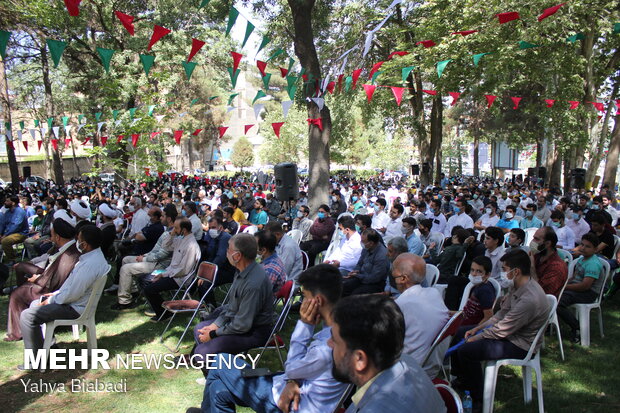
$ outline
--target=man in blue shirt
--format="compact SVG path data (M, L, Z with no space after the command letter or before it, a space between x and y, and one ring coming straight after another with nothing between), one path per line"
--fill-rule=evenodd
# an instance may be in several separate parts
M402 226L403 236L406 240L409 248L408 252L420 256L422 256L425 250L425 246L419 237L413 232L416 227L416 220L411 217L407 217L402 220Z
M266 201L262 198L257 198L254 203L254 209L250 212L249 217L249 222L253 225L257 226L258 230L262 230L264 226L268 221L268 216L264 209L266 206Z
M495 226L502 229L504 233L510 232L509 231L514 228L519 228L519 222L514 219L516 212L516 208L512 205L506 206L506 210L502 217Z
M0 216L0 241L5 257L5 263L10 267L15 259L13 245L23 243L28 235L29 229L26 211L19 206L19 198L15 196L5 199L5 204L6 212Z

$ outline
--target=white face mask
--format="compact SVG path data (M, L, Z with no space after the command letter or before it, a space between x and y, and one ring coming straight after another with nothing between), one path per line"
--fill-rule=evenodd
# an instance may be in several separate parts
M492 211L492 210L491 208L487 208L486 210L485 208L485 212L489 215L491 215Z
M483 277L481 276L477 276L469 275L469 279L472 284L477 285L481 284L483 281Z
M407 234L408 230L408 229L403 226L404 227L401 227L402 234Z
M298 211L297 213L297 217L299 218L303 218L304 217L304 213L302 211Z
M504 216L506 219L510 219L514 217L512 216L514 216L512 212L506 212L504 215Z
M77 249L79 253L83 253L84 252L82 248L81 249L80 244L78 241L76 244L76 249Z
M211 238L217 238L219 236L220 232L216 229L209 229L208 233Z
M514 285L514 279L510 279L509 280L508 275L512 270L507 272L505 271L500 272L500 277L502 281L502 285L506 285L507 287L508 288L512 288Z
M130 212L134 212L135 211L135 207L134 206L130 204L129 206L128 204L128 208Z

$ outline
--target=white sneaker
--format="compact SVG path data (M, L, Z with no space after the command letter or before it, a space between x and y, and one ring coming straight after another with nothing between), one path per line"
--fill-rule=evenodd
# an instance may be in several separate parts
M119 287L118 284L112 284L112 285L103 291L107 294L115 294L118 290Z
M206 379L204 377L196 379L196 383L200 385L201 386L205 386L206 384Z

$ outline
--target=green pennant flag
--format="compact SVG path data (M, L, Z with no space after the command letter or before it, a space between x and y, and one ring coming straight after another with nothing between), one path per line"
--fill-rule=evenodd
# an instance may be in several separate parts
M220 96L212 96L207 99L210 101L211 101L218 98Z
M155 56L149 55L144 55L140 54L139 56L145 72L148 77L151 68L154 62Z
M620 33L620 23L615 23L614 26L613 33L616 34Z
M415 67L416 66L408 66L410 67L406 67L402 68L402 82L406 82L410 74Z
M297 86L292 86L292 87L288 89L288 93L290 100L294 100L294 99L296 92Z
M265 36L264 35L261 43L256 53L258 56L258 54L271 40L269 37Z
M491 54L490 52L485 52L487 53L482 53L473 55L473 61L475 66L477 67L482 57L486 55Z
M40 124L40 121L36 119L34 121L34 126L37 128L39 128Z
M256 95L252 102L252 106L258 99L268 96L261 90L259 90Z
M289 72L291 71L293 66L295 62L295 60L289 57L289 62L287 71Z
M99 122L102 115L102 112L96 112L95 115L96 121Z
M206 6L207 6L210 1L211 0L202 0L200 5L199 5L198 9L200 9Z
M532 48L536 48L541 46L535 44L524 41L519 41L519 49L522 50Z
M230 95L228 101L227 106L231 106L232 102L236 96L237 97L239 94L240 93L237 93Z
M0 58L1 56L4 61L6 54L6 49L11 33L12 32L4 31L0 31Z
M567 38L566 41L574 44L577 40L583 40L585 39L585 35L582 33L578 33L574 35Z
M191 78L191 76L195 68L196 64L195 62L189 62L183 61L182 64L184 67L188 82Z
M112 110L113 120L116 121L120 112L119 110Z
M24 121L21 121L19 122L20 130L23 130L25 125L24 126Z
M82 120L85 116L84 114L80 114L79 116L78 114L78 122L80 125Z
M69 117L67 116L63 116L62 119L63 126L66 127L68 124Z
M382 72L383 71L378 71L374 73L371 80L371 84L375 84L375 82L377 78Z
M244 47L246 43L253 31L254 31L255 27L250 21L247 21L246 30L243 42L242 43L242 48Z
M271 77L272 76L271 73L266 73L264 77L262 79L264 86L265 90L267 90L269 89L269 85Z
M11 130L11 123L9 122L5 122L5 129L8 130L6 131Z
M284 51L283 49L277 49L271 57L267 59L267 63L268 62L272 60L281 54L285 52Z
M449 59L447 60L446 60L438 62L436 66L438 77L441 78L442 74L444 71L446 67L452 60L453 59Z
M137 109L138 108L134 107L128 110L130 114L130 119L133 121L135 113Z
M53 124L53 117L51 117L47 119L48 129L51 129Z
M236 86L237 80L240 73L240 69L237 69L233 74L233 68L228 68L228 70L230 77L233 90Z
M288 76L286 77L287 81L287 89L291 89L290 88L297 83L297 82L299 78L294 76Z
M225 35L227 36L234 25L239 14L239 13L235 8L231 6L231 10L230 8L228 23Z
M299 73L299 77L303 76L303 75L305 72L305 68L302 67Z
M148 116L153 116L154 108L155 110L156 105L149 105L148 108Z
M97 51L102 61L102 63L106 71L106 73L109 73L109 68L111 59L115 51L114 49L97 48Z
M352 83L353 81L352 76L347 76L345 79L345 92L349 92L351 89Z
M193 99L190 103L190 107L191 107L199 101L199 100L200 99L197 98Z
M67 44L66 42L57 40L47 39L46 42L53 60L55 69L57 67L60 61L62 55Z

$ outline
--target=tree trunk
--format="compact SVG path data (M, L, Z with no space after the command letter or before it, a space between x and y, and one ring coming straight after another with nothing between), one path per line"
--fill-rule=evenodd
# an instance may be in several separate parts
M73 140L73 136L70 135L71 141L72 157L74 165L75 170L78 176L78 178L81 178L82 173L81 173L77 160L74 142L76 142Z
M598 170L602 159L605 146L609 132L609 123L612 111L615 106L615 100L618 90L619 82L615 82L613 88L607 108L606 112L604 116L598 143L594 148L591 157L586 173L586 186L590 188Z
M551 187L554 186L560 186L562 162L562 155L556 145L554 145L553 150L550 154L552 154L549 158L550 162L550 166L548 169L548 179L547 186Z
M537 172L542 165L542 152L543 148L542 146L542 142L540 138L537 138L536 145L536 164Z
M480 175L479 166L479 153L480 135L480 131L478 127L476 126L473 131L473 139L474 137L473 146L473 176L477 177Z
M9 125L6 129L6 144L7 154L11 178L11 183L15 191L18 191L20 186L19 174L19 170L15 154L14 146L11 146L8 142L9 136L9 132L11 129L11 108L8 87L8 82L6 76L5 60L0 59L0 103L4 117L5 125ZM11 131L11 137L14 145L20 143L13 139Z
M430 138L430 148L427 157L429 164L434 172L435 178L436 181L440 180L441 168L441 150L443 127L443 104L439 92L433 100L433 105L431 111L431 118L430 123L431 129ZM433 160L436 162L433 168Z
M612 192L615 192L616 178L618 170L618 166L620 155L620 114L615 115L615 124L611 135L608 153L607 154L603 180L603 185L609 185Z
M308 193L309 199L309 206L312 212L317 211L320 205L327 203L329 192L330 163L329 144L331 130L331 114L326 104L320 112L318 106L311 102L307 104L308 117L312 119L322 118L322 131L315 125L309 125L309 189ZM299 59L301 66L309 77L318 81L321 79L321 70L314 42L314 36L311 16L315 2L314 0L288 0L293 19L294 31L294 47L296 55Z

